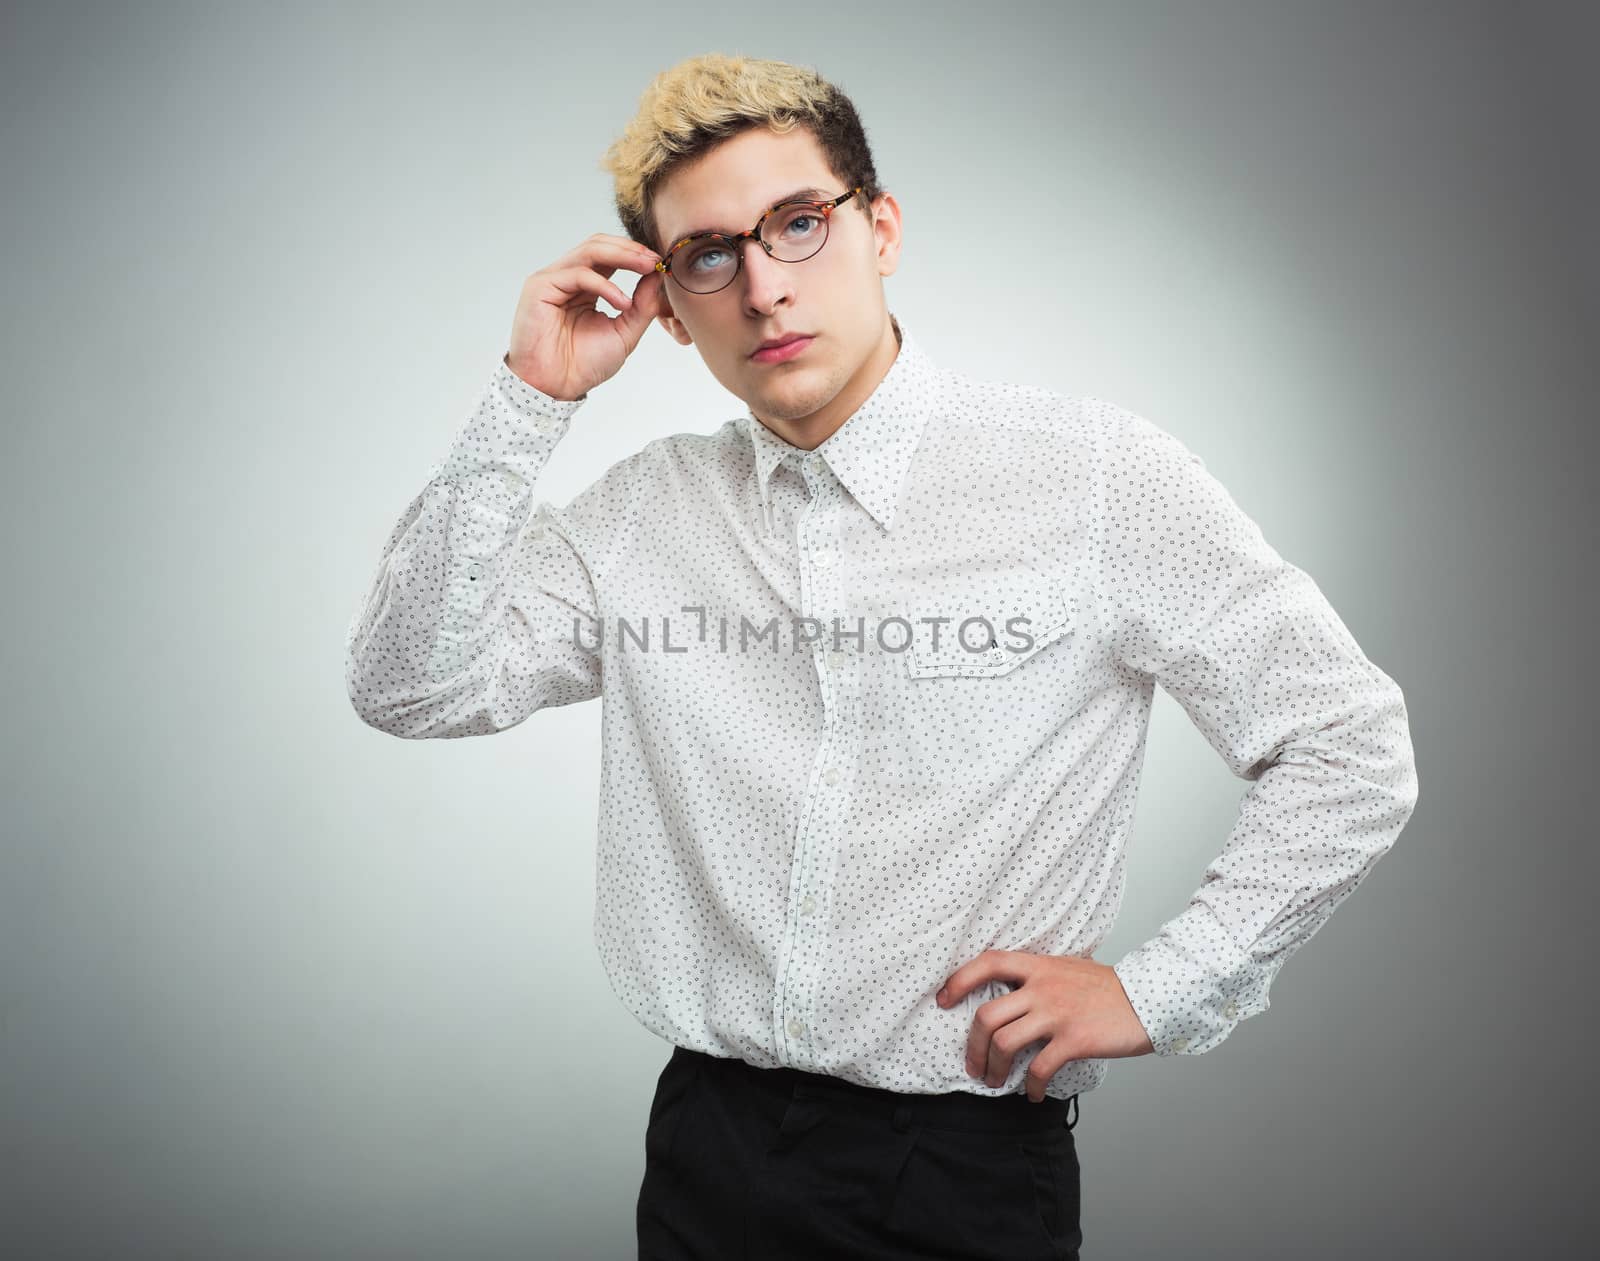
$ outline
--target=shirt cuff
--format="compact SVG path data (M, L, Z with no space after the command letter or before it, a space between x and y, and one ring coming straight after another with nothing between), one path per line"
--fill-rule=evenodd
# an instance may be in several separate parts
M1190 945L1189 923L1181 916L1150 941L1130 952L1113 967L1157 1055L1202 1054L1220 1044L1243 1019L1266 1011L1270 1005L1268 992L1275 969L1218 948L1208 936Z
M495 371L495 382L509 403L525 415L566 419L588 398L588 391L574 400L557 399L536 388L518 376L509 366L507 353L502 355Z

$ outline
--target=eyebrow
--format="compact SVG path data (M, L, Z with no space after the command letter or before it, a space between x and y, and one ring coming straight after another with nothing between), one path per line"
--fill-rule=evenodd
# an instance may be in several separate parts
M813 186L809 186L790 191L769 204L768 209L796 200L830 200L827 190ZM681 232L669 238L669 245L703 232L728 233L726 229L710 227L702 227Z

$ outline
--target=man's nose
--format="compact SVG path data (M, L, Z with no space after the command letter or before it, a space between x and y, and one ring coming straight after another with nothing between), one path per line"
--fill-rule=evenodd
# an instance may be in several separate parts
M743 243L745 251L743 267L747 297L752 305L766 309L770 307L774 298L786 291L792 280L786 272L790 265L769 256L766 250L758 241L752 239Z

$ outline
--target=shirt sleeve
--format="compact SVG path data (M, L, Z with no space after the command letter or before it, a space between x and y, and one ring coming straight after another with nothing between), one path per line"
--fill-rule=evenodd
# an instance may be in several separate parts
M592 699L601 693L597 592L567 516L545 500L534 503L534 482L587 396L559 401L521 380L502 358L454 440L386 537L373 581L350 621L346 638L346 685L353 708L368 726L404 738L446 738L494 734L521 723L540 708Z
M1248 781L1237 822L1183 912L1113 966L1158 1055L1202 1054L1220 1044L1241 1020L1269 1009L1269 985L1288 958L1309 940L1391 846L1417 803L1418 783L1404 697L1396 683L1366 657L1312 578L1280 556L1194 452L1148 420L1117 408L1121 418L1105 444L1101 595L1114 627L1114 653L1120 664L1153 677L1182 707L1235 776Z

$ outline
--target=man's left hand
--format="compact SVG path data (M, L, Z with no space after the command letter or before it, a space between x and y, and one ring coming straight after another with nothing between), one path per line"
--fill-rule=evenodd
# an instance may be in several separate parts
M967 1045L967 1073L996 1089L1008 1079L1016 1053L1037 1042L1046 1042L1029 1065L1026 1083L1027 1096L1035 1103L1043 1099L1048 1080L1072 1059L1119 1058L1152 1053L1154 1048L1131 1004L1113 967L1087 958L989 949L950 975L937 1000L941 1008L951 1008L976 986L995 979L1017 984L1013 992L994 998L977 1009Z

